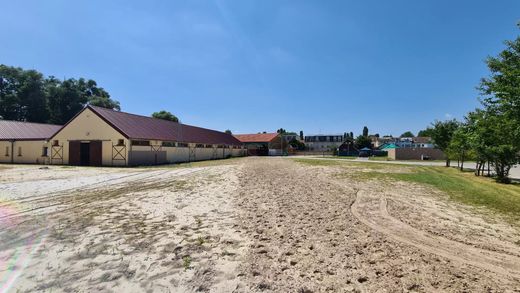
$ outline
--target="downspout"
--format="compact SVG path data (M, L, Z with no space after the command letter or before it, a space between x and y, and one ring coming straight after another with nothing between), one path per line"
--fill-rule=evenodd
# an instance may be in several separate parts
M11 141L11 163L14 163L14 144L15 140L11 140L10 143Z
M131 161L132 147L132 143L130 139L128 139L129 146L128 151L128 157L127 166L131 166Z

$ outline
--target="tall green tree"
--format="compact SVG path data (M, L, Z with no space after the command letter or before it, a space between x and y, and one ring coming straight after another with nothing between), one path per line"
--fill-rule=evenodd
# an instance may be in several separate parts
M356 138L355 143L356 148L360 149L365 148L371 148L371 140L368 136L360 135Z
M461 171L463 170L465 161L469 156L471 152L471 133L469 127L465 124L461 124L454 132L447 148L446 155L457 159Z
M402 133L400 137L406 138L410 138L415 136L411 131L407 131L403 133L403 135Z
M490 76L482 79L479 88L482 96L481 100L485 111L479 118L484 120L487 123L479 123L486 125L487 136L493 138L492 141L487 142L486 149L488 156L497 176L497 181L506 183L510 181L509 177L509 171L513 165L520 161L520 36L514 40L505 42L506 48L495 57L488 57L486 61L488 67L490 71Z
M427 127L427 128L418 132L417 136L420 137L431 137L432 135L433 129L431 127Z
M453 135L459 126L459 123L453 119L454 120L438 121L434 122L431 135L432 139L437 147L447 154L448 148L450 144ZM450 167L450 159L448 155L446 155L446 167Z
M165 110L160 110L162 111L152 113L152 117L160 119L167 120L174 122L179 122L179 119L174 115L170 112Z
M10 120L64 124L86 105L89 104L113 109L120 110L119 102L113 100L105 90L97 85L95 81L81 78L77 80L73 79L59 80L52 76L45 78L42 74L35 70L25 70L21 68L8 66L4 65L0 65L0 118Z
M369 130L367 126L364 126L362 133L363 136L368 137L369 133Z

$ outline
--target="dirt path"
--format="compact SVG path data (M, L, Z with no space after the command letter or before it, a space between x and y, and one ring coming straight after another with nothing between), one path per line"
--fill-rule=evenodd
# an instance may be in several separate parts
M466 263L476 267L508 277L520 280L520 257L516 256L511 253L498 253L493 251L478 248L419 230L412 227L402 222L389 214L387 207L387 200L386 196L377 196L377 200L369 199L365 192L359 191L357 195L356 200L351 209L354 216L366 225L377 231L382 233L397 241L416 247L424 251L461 263Z
M453 205L425 188L410 186L384 186L380 183L359 181L343 177L338 179L333 175L344 170L328 167L313 167L300 165L290 160L278 159L256 160L247 164L240 176L239 205L243 210L241 226L252 242L247 259L243 269L248 277L249 291L293 292L396 291L425 291L478 292L520 290L519 267L518 244L518 232L505 224L486 222L470 211ZM386 208L386 200L392 201L391 208ZM403 218L414 219L415 223L407 223Z

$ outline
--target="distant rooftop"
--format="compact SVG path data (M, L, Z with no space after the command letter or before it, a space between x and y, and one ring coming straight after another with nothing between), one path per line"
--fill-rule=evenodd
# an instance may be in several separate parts
M278 133L261 133L257 134L237 134L233 136L239 140L239 141L243 143L264 142L270 142L278 136Z

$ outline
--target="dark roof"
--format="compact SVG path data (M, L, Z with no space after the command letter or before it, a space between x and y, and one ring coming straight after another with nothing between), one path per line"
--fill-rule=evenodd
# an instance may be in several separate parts
M160 119L117 111L105 108L89 105L84 109L90 109L102 119L128 139L156 140L192 143L215 144L240 145L241 143L231 135L223 132L202 128Z
M431 143L432 141L431 137L414 137L413 140L416 143Z
M261 133L257 134L238 134L233 136L243 143L264 142L270 142L274 139L280 134L277 133Z
M60 125L46 124L35 123L15 121L4 120L0 120L0 140L45 140L53 136L61 127Z

